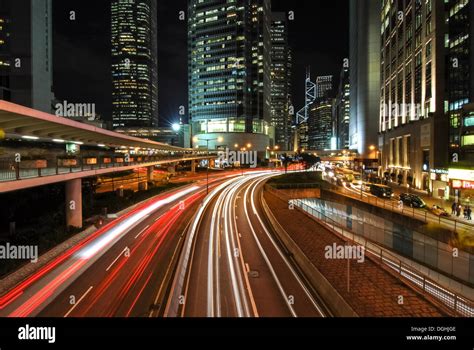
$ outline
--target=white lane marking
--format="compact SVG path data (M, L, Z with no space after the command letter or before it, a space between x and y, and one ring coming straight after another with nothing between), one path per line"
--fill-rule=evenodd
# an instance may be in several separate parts
M233 227L234 231L232 231L232 238L234 238L234 232L238 233L238 237L236 237L238 248L241 253L239 254L240 258L240 263L239 270L242 269L240 275L239 275L243 291L244 299L247 315L250 316L250 312L246 297L244 296L246 295L242 280L242 274L243 276L243 280L246 284L246 288L252 309L254 317L259 317L259 315L256 304L253 294L249 279L248 272L243 274L243 271L247 270L246 264L244 260L244 254L243 250L241 246L240 238L242 235L238 232L236 216L235 207L230 211L230 216L234 218L233 223ZM242 192L242 185L246 185L246 183L250 180L246 179L246 181L241 183L242 184L234 191L236 195ZM233 203L237 203L237 199L235 198ZM242 197L236 196L240 198Z
M289 262L287 258L278 245L277 245L269 231L267 229L259 215L256 216L261 226L269 239L287 266L290 270L297 281L315 308L320 314L322 317L326 317L324 313L304 284ZM251 194L251 203L254 211L256 211L255 200L254 202L255 194L255 190L258 185L266 179L261 179L263 180L256 181L252 189Z
M227 251L227 257L228 263L230 270L231 279L232 283L232 289L237 309L238 316L243 318L244 314L244 307L248 305L246 305L246 300L244 297L244 306L242 303L242 297L241 292L242 290L241 279L238 280L237 276L237 272L238 268L234 260L235 257L236 247L234 239L232 232L232 227L229 231L229 223L230 219L228 216L228 208L230 203L236 186L241 185L238 181L236 185L235 185L227 191L226 196L226 200L224 203L224 211L225 219L224 223L225 231L225 243ZM241 274L238 275L241 277ZM239 256L241 255L239 252Z
M118 259L130 248L126 247L109 266L106 270L108 272L110 269L118 260Z
M73 306L64 316L65 318L69 316L72 312L79 304L87 295L93 288L93 286L90 286L89 288L81 297Z
M139 234L135 236L135 240L136 239L150 227L150 225L147 225L145 228L140 231L140 233L137 233Z
M244 208L245 214L256 243L262 255L262 256L266 263L282 296L286 303L289 310L293 317L298 317L293 307L289 302L288 297L269 259L262 246L252 225L248 212L247 201L244 201ZM248 197L248 192L252 186L249 186L245 192L245 197L249 198ZM255 213L255 208L254 211Z

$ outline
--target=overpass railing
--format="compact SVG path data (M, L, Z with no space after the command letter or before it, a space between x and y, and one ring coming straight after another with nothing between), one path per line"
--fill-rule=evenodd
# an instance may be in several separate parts
M205 159L213 156L212 154L206 155L200 155L186 154L178 155L143 156L128 156L108 155L94 156L86 155L73 157L63 156L58 156L53 158L37 159L16 161L15 157L0 158L0 182L15 181L19 180L39 177L50 176L87 171L122 167L135 166L159 162L177 162L192 159Z

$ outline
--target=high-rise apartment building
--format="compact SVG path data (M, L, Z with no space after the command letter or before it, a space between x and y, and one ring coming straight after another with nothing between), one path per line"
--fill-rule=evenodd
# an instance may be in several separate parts
M112 115L114 128L143 127L153 127L158 125L158 83L157 48L157 5L156 0L112 0L111 4L112 82Z
M292 120L289 112L291 93L291 54L288 41L288 25L286 13L282 12L272 13L271 34L271 123L275 128L275 145L282 149L286 150L290 149Z
M0 1L0 99L46 112L51 114L54 97L53 92L53 66L52 23L52 0L16 0L14 1Z
M269 0L237 0L232 2L224 0L203 1L191 0L188 4L188 29L189 109L192 127L194 146L211 148L228 146L230 148L250 144L254 150L265 151L269 143L270 104L271 92L270 76L271 66L271 38L270 33L271 13ZM215 141L222 138L222 142Z

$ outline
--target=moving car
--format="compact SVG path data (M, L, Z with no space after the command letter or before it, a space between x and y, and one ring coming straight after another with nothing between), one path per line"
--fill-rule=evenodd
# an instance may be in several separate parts
M413 194L403 193L399 195L399 197L402 202L406 205L413 208L424 208L426 207L426 203L418 196Z
M371 194L380 198L390 198L394 195L393 194L392 188L391 188L388 186L376 184L372 184L370 187L370 192Z

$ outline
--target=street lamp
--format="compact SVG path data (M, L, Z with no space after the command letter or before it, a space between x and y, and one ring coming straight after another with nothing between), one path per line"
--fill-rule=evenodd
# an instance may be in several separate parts
M172 130L175 132L179 132L181 129L181 125L177 123L173 123L175 124L172 124Z
M209 142L212 141L217 141L217 143L222 143L224 139L222 138L224 137L216 137L218 138L207 139L203 139L202 141L204 141L206 142L207 154L208 155L206 173L206 190L208 195L209 193L209 172L210 162L209 155L210 157L209 146ZM201 141L197 136L196 135L193 139L194 143L195 141L196 143ZM197 148L199 147L197 144Z

